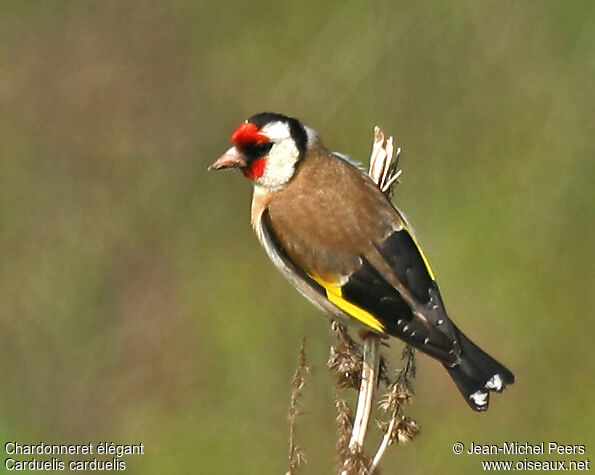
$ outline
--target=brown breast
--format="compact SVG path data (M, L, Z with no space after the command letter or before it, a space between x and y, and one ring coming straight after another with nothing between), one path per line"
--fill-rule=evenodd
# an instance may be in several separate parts
M358 169L347 162L334 156L321 147L310 152L301 164L292 180L281 190L268 197L260 206L268 208L272 231L276 238L293 261L308 273L319 276L326 280L335 280L350 273L360 265L360 256L370 253L374 243L383 240L392 229L400 226L398 215L392 206L372 181Z

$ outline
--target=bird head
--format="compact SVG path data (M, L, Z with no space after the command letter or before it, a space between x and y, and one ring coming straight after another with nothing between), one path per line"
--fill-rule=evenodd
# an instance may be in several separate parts
M233 168L239 168L243 174L257 185L270 189L279 189L292 178L298 164L305 154L308 147L315 135L312 130L304 126L297 120L280 114L268 113L260 113L251 117L239 125L231 135L232 147L210 166L209 170L217 170Z

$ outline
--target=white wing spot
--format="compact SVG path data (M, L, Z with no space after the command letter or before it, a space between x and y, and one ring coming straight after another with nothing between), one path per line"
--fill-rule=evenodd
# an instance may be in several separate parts
M502 390L503 384L502 380L499 374L495 374L485 385L485 388L500 391Z
M488 398L488 393L480 390L478 390L470 395L470 399L474 402L474 404L480 407L487 406Z

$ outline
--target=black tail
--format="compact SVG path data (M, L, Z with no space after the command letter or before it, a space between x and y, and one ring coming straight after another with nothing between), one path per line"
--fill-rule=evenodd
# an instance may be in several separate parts
M515 379L513 374L506 368L482 350L470 340L457 328L458 340L461 348L460 363L452 367L445 366L460 391L471 408L477 411L484 411L488 409L489 399L489 393L493 391L500 392L504 390L508 384L512 384Z

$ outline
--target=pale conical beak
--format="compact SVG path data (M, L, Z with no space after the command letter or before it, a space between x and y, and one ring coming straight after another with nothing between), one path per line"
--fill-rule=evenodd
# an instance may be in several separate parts
M228 150L209 167L208 170L216 170L232 168L236 168L246 166L246 161L244 156L236 147L232 147Z

